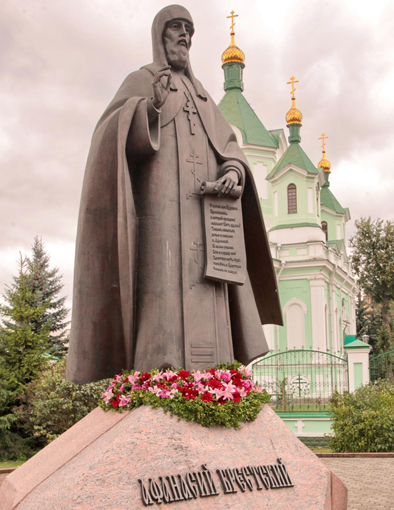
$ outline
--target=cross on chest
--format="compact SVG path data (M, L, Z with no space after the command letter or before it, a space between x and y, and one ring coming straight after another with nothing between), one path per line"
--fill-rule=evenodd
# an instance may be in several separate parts
M191 97L185 92L184 92L186 99L186 103L183 109L187 114L187 117L189 121L190 128L190 132L193 136L195 133L195 117L194 117L197 113L197 111L194 105L194 103Z
M192 166L191 172L194 178L194 189L195 193L200 193L201 181L197 174L196 165L202 165L202 162L198 161L199 157L193 150L190 155L189 159L185 160L193 165Z

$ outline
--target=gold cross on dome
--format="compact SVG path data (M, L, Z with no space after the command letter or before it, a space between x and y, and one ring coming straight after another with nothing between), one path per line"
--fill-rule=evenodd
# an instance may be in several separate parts
M322 140L322 149L324 153L325 151L325 144L326 146L325 140L329 138L323 133L322 134L320 138L319 136L319 140Z
M298 80L295 79L293 75L290 79L291 80L287 82L287 85L291 85L291 90L290 95L291 93L291 99L295 99L294 94L294 93L297 89L294 86L295 83L299 83Z
M235 24L234 19L236 17L238 17L238 15L235 15L233 10L232 12L231 10L231 15L229 16L227 16L227 18L231 18L232 22L231 28L230 26L232 32L234 32L234 28Z

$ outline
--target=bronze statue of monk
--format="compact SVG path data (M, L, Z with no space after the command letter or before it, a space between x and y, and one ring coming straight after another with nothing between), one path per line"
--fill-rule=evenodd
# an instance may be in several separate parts
M193 20L185 8L174 4L161 10L155 17L152 28L153 62L128 76L96 126L86 169L81 202L76 251L72 321L67 372L70 381L84 383L112 376L122 370L135 368L142 371L165 367L204 368L226 361L237 359L245 364L269 351L261 325L267 323L281 324L282 320L275 275L257 193L247 161L230 126L192 71L189 55L194 29ZM243 286L203 278L204 240L200 187L203 181L217 181L217 196L225 198L237 184L243 187L242 203L248 276Z

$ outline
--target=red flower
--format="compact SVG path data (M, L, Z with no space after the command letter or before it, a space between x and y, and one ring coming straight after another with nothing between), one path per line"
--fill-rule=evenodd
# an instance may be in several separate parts
M150 380L151 376L148 372L146 372L142 374L139 379L140 379L141 382L146 382L144 381Z
M226 400L222 397L220 397L217 402L219 405L223 405L226 404Z
M207 402L212 402L213 398L212 394L208 392L204 393L201 397L202 401Z
M221 389L223 385L222 386L222 382L215 379L211 379L207 384L207 386L208 386L215 389Z
M118 392L116 399L111 402L112 406L115 408L119 407L120 394Z
M235 391L233 394L233 401L236 402L240 402L241 400L241 399L240 395L238 391Z
M192 375L191 374L189 371L185 370L180 370L178 374L178 378L179 377L184 380Z

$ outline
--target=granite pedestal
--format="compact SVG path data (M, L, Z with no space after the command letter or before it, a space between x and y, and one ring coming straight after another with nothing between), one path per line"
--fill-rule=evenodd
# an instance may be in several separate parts
M169 507L174 510L212 509L251 510L280 509L343 510L347 508L347 490L343 483L306 447L294 435L267 405L260 413L255 422L244 424L240 430L217 427L207 428L166 415L162 410L142 407L130 412L119 413L105 413L99 407L7 477L0 489L0 507L4 510L102 510L135 510L145 508L144 501L150 508L167 507L160 494L161 483L170 488L166 497L174 498L171 489L171 481L175 483L181 496L187 494L187 498L169 503ZM214 488L209 496L201 494L199 480L209 480L202 465L209 471ZM284 472L280 465L285 467L292 486L286 481L285 486L274 488L275 480L279 480ZM149 492L151 486L149 480L153 480L153 491Z

